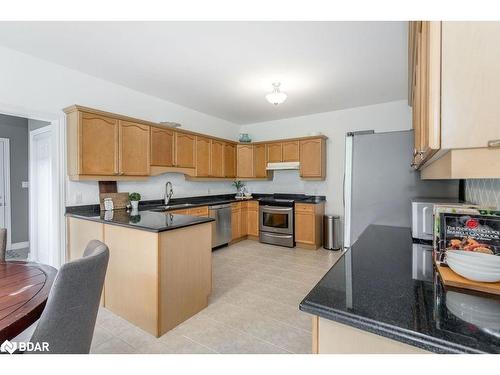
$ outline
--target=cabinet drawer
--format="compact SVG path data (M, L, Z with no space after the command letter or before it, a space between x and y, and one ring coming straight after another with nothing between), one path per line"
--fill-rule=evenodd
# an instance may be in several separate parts
M201 206L203 207L198 207L189 209L189 215L193 216L208 217L209 213L208 212L208 206Z
M259 207L259 202L255 201L248 201L247 203L246 201L248 209L251 210L258 211Z
M176 214L185 215L189 215L189 210L187 209L181 209L177 210L174 210L165 212L168 214Z
M233 202L232 204L231 202L231 207L232 211L237 211L241 210L242 206L242 203L240 202Z
M296 204L295 207L295 211L298 212L303 212L314 213L315 209L313 204Z

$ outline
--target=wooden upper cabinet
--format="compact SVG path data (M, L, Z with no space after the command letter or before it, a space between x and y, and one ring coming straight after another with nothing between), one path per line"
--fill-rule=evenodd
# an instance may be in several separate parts
M231 178L236 177L236 145L229 143L225 143L223 149L223 173L224 177Z
M78 124L78 134L71 134L68 131L68 137L77 136L79 145L78 157L79 165L78 171L73 171L72 174L91 175L117 175L119 172L118 168L119 146L119 129L118 120L108 117L89 113L81 112L78 114L80 116ZM74 152L69 146L67 152ZM68 159L75 156L71 154Z
M294 162L299 161L299 141L291 141L287 142L283 142L282 145L282 161L285 162Z
M492 140L500 143L500 105L498 104L500 95L500 22L482 22L442 22L442 84L441 109L442 148L447 149L472 148L486 148ZM500 150L493 150L490 155L497 160ZM495 147L494 143L489 145Z
M210 172L210 156L211 140L208 138L196 136L196 176L204 177L209 176Z
M174 146L174 134L173 130L162 128L155 127L151 127L151 166L162 166L169 167L173 166Z
M224 162L224 158L223 154L224 150L224 142L217 140L212 139L211 142L210 172L210 176L215 177L224 177L223 166Z
M266 162L266 145L264 144L256 144L254 147L254 176L257 178L262 178L267 177Z
M416 21L410 22L409 43L409 56L412 71L410 80L411 88L412 119L414 132L414 148L412 165L417 168L434 155L441 148L441 22Z
M174 148L174 166L184 168L195 168L195 152L196 136L191 134L176 132L174 132L175 147Z
M266 144L267 156L267 162L281 162L283 157L282 152L282 143L280 142L278 143L270 143Z
M251 178L255 177L254 170L254 145L248 145L238 144L237 147L237 178Z
M299 151L300 159L300 177L307 179L324 179L326 171L326 143L324 138L311 138L307 139L301 140L299 142L300 149Z
M121 120L119 122L119 175L138 176L145 176L149 175L150 169L150 126Z

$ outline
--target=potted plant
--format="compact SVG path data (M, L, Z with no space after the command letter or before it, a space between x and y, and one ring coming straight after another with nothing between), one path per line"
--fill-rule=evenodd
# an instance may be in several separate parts
M129 199L132 209L132 210L137 211L138 209L138 205L141 198L141 196L139 193L135 192L129 194Z
M240 180L235 180L232 185L237 189L237 192L236 197L242 197L243 195L243 190L245 186L245 184Z

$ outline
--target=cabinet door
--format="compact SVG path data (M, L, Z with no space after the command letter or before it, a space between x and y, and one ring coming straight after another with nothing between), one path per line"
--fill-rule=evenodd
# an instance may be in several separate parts
M211 151L210 176L217 177L224 177L223 170L223 153L224 143L221 141L211 139Z
M253 145L237 145L237 178L251 178L255 177L254 170L254 154Z
M149 175L150 169L150 127L146 125L120 120L119 125L119 175L138 176L145 176Z
M176 132L174 137L175 141L175 167L191 168L195 168L195 148L196 138L194 135Z
M266 144L267 154L267 162L281 162L282 160L282 143L268 143L270 144Z
M300 176L304 178L325 179L325 165L326 161L325 152L325 141L321 138L313 138L299 141L300 147Z
M413 22L414 30L413 34L414 41L411 45L415 50L412 54L414 58L414 62L412 98L412 117L415 143L413 155L414 159L412 165L417 168L430 158L440 148L441 134L440 104L441 86L441 22Z
M209 176L210 170L210 149L211 143L210 139L202 137L196 136L196 176L204 177L205 176Z
M267 176L266 164L266 146L263 144L258 144L254 146L254 168L255 177L259 178L263 178Z
M172 130L163 128L151 127L151 165L156 166L162 166L169 167L173 166L174 134Z
M248 235L255 236L255 237L259 236L259 217L258 202L248 202Z
M247 202L242 202L241 205L241 213L240 232L241 236L245 236L248 235L248 209Z
M241 208L240 208L238 203L234 204L232 204L231 219L232 233L232 241L241 237Z
M299 161L299 141L292 141L288 142L283 142L282 147L282 161L285 162L294 162Z
M295 241L308 244L315 244L315 216L314 212L295 211Z
M224 177L227 177L232 178L236 177L236 147L234 144L226 143L224 144L223 157L224 158L223 173Z
M446 149L487 147L490 141L500 140L500 107L498 98L500 97L500 22L442 22L442 124L442 148Z
M87 113L81 113L79 128L79 174L86 175L115 175L119 173L118 166L119 144L119 131L118 120L104 116Z

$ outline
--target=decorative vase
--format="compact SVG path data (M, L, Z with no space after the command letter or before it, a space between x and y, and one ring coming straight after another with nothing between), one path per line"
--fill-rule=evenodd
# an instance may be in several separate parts
M130 201L131 205L133 211L138 211L138 207L139 201L132 201L131 202Z
M242 142L246 143L250 143L251 141L251 140L248 134L246 133L240 133L239 141Z

